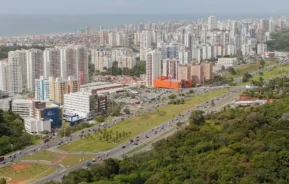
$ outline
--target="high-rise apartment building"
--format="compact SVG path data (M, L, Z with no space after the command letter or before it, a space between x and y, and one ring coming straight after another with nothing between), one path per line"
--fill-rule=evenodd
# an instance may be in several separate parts
M147 48L147 49L151 48L152 42L152 36L150 31L142 31L140 37L140 47L143 48Z
M109 35L108 37L109 34L107 30L100 30L99 34L100 36L100 46L106 46L109 42Z
M42 76L44 72L43 59L43 51L38 49L31 49L26 51L27 63L27 89L30 91L34 91L35 87L35 79L41 78L39 77Z
M64 94L67 94L68 92L68 85L67 80L64 80L60 78L53 79L52 76L50 79L49 77L50 85L50 99L55 102L61 105L63 105L64 101Z
M12 51L8 53L8 69L9 91L13 93L20 93L24 90L27 90L27 64L26 51L22 51L18 50L16 51Z
M88 83L89 79L88 74L88 52L86 48L81 46L71 46L67 47L61 48L60 54L61 62L61 76L63 79L67 79L69 75L70 76L74 76L75 78L79 80L80 85Z
M35 100L44 101L49 101L50 99L50 81L49 79L44 77L45 76L40 76L40 78L39 79L35 79L35 94L34 96Z
M109 32L109 36L108 34L109 40L109 45L113 47L117 46L116 45L116 33L114 32Z
M178 80L192 80L192 82L195 86L196 85L203 83L208 80L211 80L212 78L213 68L213 64L211 63L203 63L199 64L191 64L183 65L178 67Z
M147 53L146 58L147 56L146 63L146 86L149 87L154 87L154 79L157 79L160 75L161 77L161 52L155 50Z
M8 70L8 62L6 61L0 61L0 92L1 90L4 91L8 91L9 89Z
M261 19L260 22L260 27L263 31L264 32L268 32L269 30L269 20L265 19Z
M44 68L44 74L43 74L46 78L51 77L60 77L61 75L61 70L60 53L60 49L56 48L48 48L43 51Z
M208 30L218 29L217 28L217 20L215 16L211 16L209 17L208 18Z
M69 76L67 81L68 87L68 95L69 93L78 92L80 88L79 81L75 79L71 76Z
M162 76L164 76L168 78L169 79L177 79L178 67L178 63L179 63L177 59L166 59L162 61Z
M121 60L122 61L118 63L119 67L123 69L123 68L127 68L132 69L136 64L136 62L135 57L129 56L123 56Z

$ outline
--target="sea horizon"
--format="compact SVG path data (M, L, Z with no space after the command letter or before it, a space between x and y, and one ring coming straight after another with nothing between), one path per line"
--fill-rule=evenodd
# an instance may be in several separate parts
M13 37L31 35L44 35L55 34L76 33L78 29L88 27L93 28L98 31L101 25L106 29L114 29L117 25L130 24L134 24L152 22L183 21L195 21L202 18L205 19L209 16L212 15L216 16L218 20L222 20L229 19L237 20L255 18L268 18L271 16L280 16L287 15L282 13L274 14L262 14L258 13L254 14L228 13L209 13L175 14L143 14L138 14L54 14L56 15L48 14L0 14L0 20L1 24L0 29L0 37Z

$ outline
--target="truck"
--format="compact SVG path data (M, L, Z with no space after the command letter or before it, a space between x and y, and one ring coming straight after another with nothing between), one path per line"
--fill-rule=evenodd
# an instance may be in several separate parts
M0 156L0 161L3 161L5 159L4 156Z

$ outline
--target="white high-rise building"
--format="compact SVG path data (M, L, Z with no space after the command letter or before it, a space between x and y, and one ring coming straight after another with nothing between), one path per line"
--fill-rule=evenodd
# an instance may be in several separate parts
M27 89L30 91L34 91L35 85L35 79L37 79L44 74L43 69L44 71L43 62L43 51L38 49L29 49L31 50L27 50L27 55L26 53L27 59Z
M266 51L267 53L267 44L263 43L258 43L257 46L257 54L260 55L265 53Z
M162 74L161 71L161 52L155 50L147 53L146 68L146 86L149 87L154 87L154 79L157 79Z
M217 20L215 16L212 16L208 17L208 30L217 29Z
M49 101L50 99L50 81L47 77L45 80L44 76L40 76L40 78L39 79L35 79L35 100L44 101Z
M152 36L150 31L142 31L140 37L140 47L143 48L147 48L147 49L151 48L152 40Z
M56 48L48 48L43 51L44 68L44 75L46 78L51 77L60 77L61 75L61 71L60 54L60 49Z
M8 81L9 83L8 76L9 76L8 73L8 63L5 61L0 61L0 90L4 91L8 91L9 89L9 85Z
M16 51L12 51L8 53L8 71L9 87L9 91L13 93L20 93L27 88L27 64L26 51L22 51L18 50Z

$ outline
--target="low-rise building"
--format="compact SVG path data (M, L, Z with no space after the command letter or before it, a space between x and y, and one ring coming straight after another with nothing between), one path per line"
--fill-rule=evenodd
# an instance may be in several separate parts
M79 115L79 117L83 117L87 119L91 119L98 114L101 114L106 112L107 108L107 97L105 96L94 94L90 92L86 92L85 90L81 90L81 91L75 93L65 94L64 97L64 113L67 114L72 114Z
M217 65L224 66L225 68L232 67L236 67L238 64L237 58L219 58L217 62Z
M25 118L29 118L30 116L30 109L32 106L32 100L18 99L16 99L12 101L12 111L20 115L20 117Z
M28 119L24 119L25 125L25 129L27 133L32 134L39 134L44 131L52 132L51 131L51 120L46 119L48 120L43 119L39 120L32 118L26 118Z

